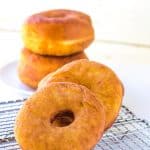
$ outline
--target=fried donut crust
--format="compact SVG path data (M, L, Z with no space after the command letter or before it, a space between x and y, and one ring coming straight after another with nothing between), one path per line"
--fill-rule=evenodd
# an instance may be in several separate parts
M60 67L71 61L79 59L87 58L86 54L83 52L78 53L73 55L67 56L58 56L60 57L54 56L45 56L36 54L32 52L26 48L23 48L21 52L20 59L18 65L18 75L21 81L25 84L33 88L37 88L38 84L39 81L45 76L49 73L50 73L56 70Z
M120 80L114 72L108 67L102 64L96 62L83 59L75 61L74 61L65 65L59 69L55 72L48 75L40 82L38 87L41 88L48 85L49 83L54 82L72 82L83 85L90 89L103 104L105 108L106 118L105 126L105 130L112 126L113 122L115 121L117 117L122 103L122 99L124 94L124 90L123 85Z
M33 15L28 18L27 19L23 25L22 30L22 38L26 48L27 48L36 53L44 55L51 55L60 56L69 55L82 51L87 47L91 44L90 43L94 40L94 31L90 17L86 14L78 11L61 9L57 9L55 10L51 10L38 13Z
M60 83L52 83L48 86L39 90L30 97L23 105L18 114L16 119L14 131L16 140L18 142L22 149L27 150L91 150L102 136L104 128L105 120L105 115L103 105L97 100L95 96L90 90L83 86L72 83ZM58 113L64 111L68 110L72 112L74 116L73 121L68 125L62 127L58 124L53 124L54 116ZM59 115L59 121L60 121L62 116Z

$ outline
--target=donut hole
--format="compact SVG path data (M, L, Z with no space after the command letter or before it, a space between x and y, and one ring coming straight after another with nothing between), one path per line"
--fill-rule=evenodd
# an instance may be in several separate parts
M62 110L64 111L60 111L53 116L50 121L53 126L60 127L64 127L69 125L73 122L75 117L74 118L74 113L70 110Z

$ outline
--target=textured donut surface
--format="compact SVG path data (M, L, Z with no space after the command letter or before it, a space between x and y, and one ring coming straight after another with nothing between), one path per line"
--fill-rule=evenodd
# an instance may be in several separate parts
M55 72L48 75L39 83L39 88L41 88L48 85L49 83L54 82L72 82L83 85L90 89L96 96L99 100L100 101L102 101L105 108L106 117L105 130L109 128L113 123L118 115L122 102L122 100L124 92L123 86L120 80L117 76L111 69L104 65L96 62L83 59L79 60L77 60L67 64L62 67Z
M21 52L20 59L18 65L18 74L21 81L25 84L33 88L37 88L39 81L49 73L50 73L56 70L60 67L71 61L79 59L87 58L86 54L83 52L79 52L79 53L68 56L45 56L37 54L36 54L27 49L28 48L23 48Z
M52 83L48 86L38 91L34 94L24 103L17 116L15 126L15 137L20 146L24 150L91 150L95 145L101 137L103 133L105 121L105 115L103 105L99 103L94 94L90 90L83 86L78 85L74 83L60 83Z
M57 10L52 10L46 11L39 13L33 15L28 18L27 19L23 25L22 32L23 41L25 45L25 47L31 50L36 53L46 55L53 55L60 56L69 55L77 52L82 51L93 41L94 37L94 32L91 21L90 17L86 14L81 12L71 10L55 9Z

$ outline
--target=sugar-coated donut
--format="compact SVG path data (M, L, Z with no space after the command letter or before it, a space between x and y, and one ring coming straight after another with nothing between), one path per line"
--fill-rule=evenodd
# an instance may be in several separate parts
M52 82L72 82L83 85L89 88L92 92L96 94L97 98L101 101L102 101L105 108L106 116L105 130L109 128L113 123L118 115L121 106L123 94L123 86L121 82L117 76L111 69L104 65L99 63L87 60L82 59L67 64L62 67L55 72L48 75L39 83L39 89L47 85Z
M21 81L25 84L33 88L37 88L38 84L38 83L43 77L49 73L54 71L65 64L74 60L80 59L87 58L86 54L84 52L80 52L76 54L68 56L45 56L36 54L25 48L23 48L21 52L21 54L18 66L18 74Z
M82 51L93 41L94 37L94 32L91 21L90 17L86 14L81 12L70 10L57 9L55 10L50 10L35 14L29 17L25 22L23 26L22 33L23 40L26 48L30 49L31 50L36 53L44 55L53 55L60 56L69 55L78 52Z
M72 83L63 83L55 82L57 83L52 83L48 86L40 90L35 93L24 103L17 116L14 130L15 132L15 137L20 146L24 150L91 150L98 141L102 136L104 129L105 119L105 115L103 105L99 103L94 94L90 90L83 86Z

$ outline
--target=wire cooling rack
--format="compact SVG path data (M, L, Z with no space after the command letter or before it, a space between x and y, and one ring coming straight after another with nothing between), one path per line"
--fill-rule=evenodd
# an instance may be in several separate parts
M137 118L127 107L123 106L122 106L119 117L118 118L112 127L106 132L101 140L96 146L93 150L150 150L150 125L144 120ZM0 105L0 150L18 150L20 149L18 145L16 144L13 132L13 128L15 117L18 111L22 104L23 104L24 100L17 100L15 101L1 102Z

